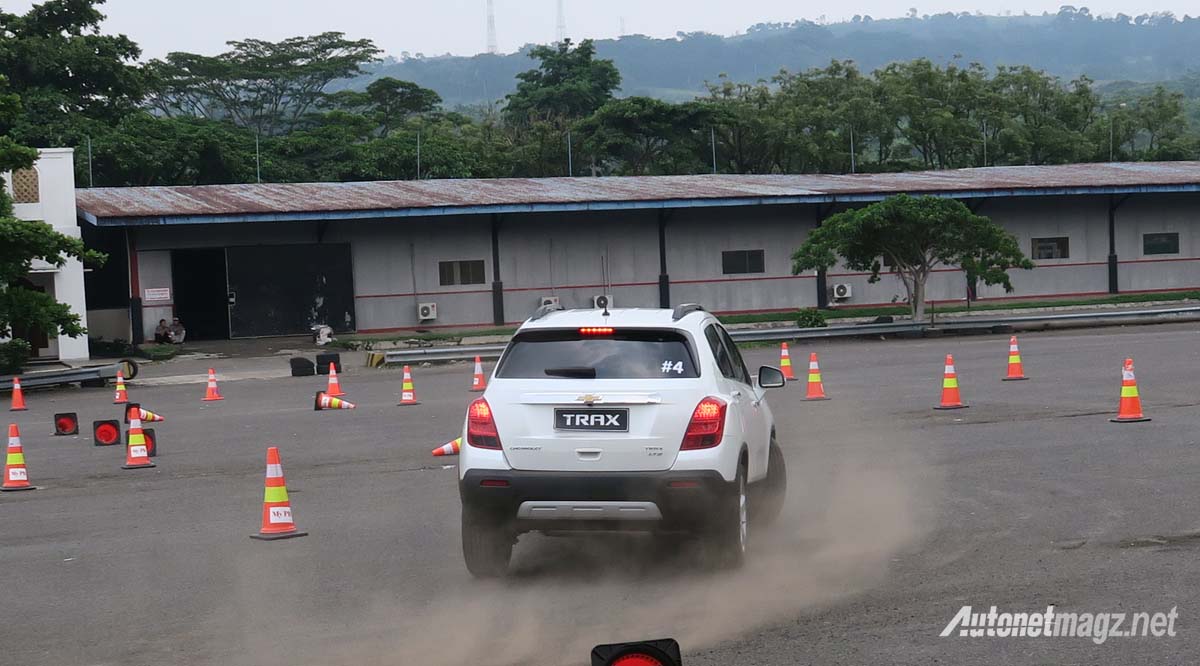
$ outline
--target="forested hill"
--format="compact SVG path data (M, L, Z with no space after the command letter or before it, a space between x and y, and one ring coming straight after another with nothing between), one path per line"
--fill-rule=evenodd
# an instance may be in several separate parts
M1055 15L988 16L952 14L885 20L861 17L846 23L819 25L809 22L757 25L738 36L724 37L701 33L681 34L675 39L653 39L638 35L597 42L598 57L613 59L623 77L620 94L652 96L670 100L689 99L704 91L704 82L714 80L722 73L739 82L771 77L782 68L797 71L828 64L831 59L852 59L866 72L890 63L924 57L940 63L955 58L987 66L1026 64L1070 80L1084 74L1097 81L1166 81L1179 79L1192 70L1200 70L1200 19L1162 14L1100 18L1083 9L1065 8ZM372 77L390 76L435 89L450 106L500 99L514 88L516 74L531 67L524 48L521 53L467 57L411 57L370 65L370 76L353 82L351 87L362 88Z

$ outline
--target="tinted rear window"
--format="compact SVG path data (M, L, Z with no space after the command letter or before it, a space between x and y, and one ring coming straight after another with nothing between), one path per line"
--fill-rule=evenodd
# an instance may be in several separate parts
M594 368L596 379L695 378L698 374L690 346L685 336L675 331L617 329L612 335L582 335L576 330L549 330L524 332L514 337L497 371L499 378L529 378L556 379L579 375L581 369Z

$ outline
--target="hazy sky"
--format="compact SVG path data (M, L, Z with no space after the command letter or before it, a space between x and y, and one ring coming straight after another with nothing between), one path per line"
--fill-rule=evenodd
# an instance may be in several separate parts
M252 37L273 40L337 29L354 38L370 38L387 53L472 54L486 50L485 0L110 0L101 8L109 17L105 31L125 33L141 45L147 57L159 57L175 50L212 54L224 49L224 41ZM817 2L801 0L564 0L568 37L614 37L625 32L669 38L679 31L706 31L725 35L737 33L756 23L804 19L837 21L860 13L879 18L901 16L914 5L920 14L982 10L986 13L1057 11L1062 3L1089 7L1093 14L1136 14L1169 10L1179 16L1200 14L1200 4L1193 0L1014 0L860 0ZM554 41L556 21L556 0L495 0L500 51L512 51L527 43ZM6 11L23 12L32 4L29 0L0 0Z

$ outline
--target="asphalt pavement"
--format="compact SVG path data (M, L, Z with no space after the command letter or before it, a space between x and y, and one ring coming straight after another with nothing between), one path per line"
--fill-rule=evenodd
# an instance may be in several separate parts
M791 348L802 377L808 351L819 351L828 402L803 402L803 381L770 394L791 479L789 504L779 527L756 535L748 566L737 572L708 570L695 542L668 546L640 536L521 537L508 581L472 581L460 560L455 459L430 457L430 450L457 435L470 394L470 364L414 369L420 406L398 407L399 371L346 366L341 381L356 411L313 412L312 397L325 379L278 377L286 359L204 359L156 366L130 385L131 398L168 419L156 427L161 449L155 469L122 470L123 450L91 446L90 421L121 416L107 389L28 391L30 411L8 415L20 425L33 492L0 494L0 663L61 665L584 664L595 643L673 636L683 644L685 664L1174 663L1189 662L1200 646L1195 595L1200 577L1200 327L1190 324L1022 334L1021 349L1029 381L1004 383L1007 335L912 341L821 342ZM1175 637L1113 638L1099 646L1083 638L940 638L939 633L963 606L1034 612L1050 606L1082 612L1179 611ZM311 535L279 543L248 539L259 528L266 447L279 446L297 525ZM1114 425L1122 360L1133 356L1148 423ZM954 353L966 410L935 412L946 353ZM224 402L202 403L203 383L181 381L210 365L219 371ZM78 411L85 430L79 437L52 437L52 413ZM750 364L778 363L775 348L755 348L746 353Z

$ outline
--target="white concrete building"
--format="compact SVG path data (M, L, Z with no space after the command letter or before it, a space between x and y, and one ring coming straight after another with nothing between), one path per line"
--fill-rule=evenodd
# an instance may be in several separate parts
M45 221L62 234L78 238L80 234L76 211L73 148L39 149L39 158L32 168L3 174L6 190L12 198L15 216L21 219ZM80 315L83 326L87 326L83 265L77 259L71 259L60 268L39 260L35 262L27 278L29 287L42 290L71 307L72 312ZM42 331L24 329L19 322L14 322L14 335L30 341L34 348L33 353L38 358L68 361L83 361L90 358L87 337L49 336Z

